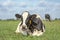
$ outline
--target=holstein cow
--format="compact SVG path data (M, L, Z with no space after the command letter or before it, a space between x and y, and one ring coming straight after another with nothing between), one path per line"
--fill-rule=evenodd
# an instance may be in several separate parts
M45 19L49 21L51 21L50 16L49 14L45 14Z
M21 18L21 22L19 23L17 28L15 32L18 33L22 33L23 35L27 35L38 36L42 35L45 31L45 27L42 21L42 20L38 14L36 14L30 15L28 11L25 11L25 13L24 11L22 15L16 14L15 16L19 18Z

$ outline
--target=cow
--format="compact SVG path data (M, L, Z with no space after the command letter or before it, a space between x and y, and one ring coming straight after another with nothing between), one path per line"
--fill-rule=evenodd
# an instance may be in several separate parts
M50 15L49 14L45 14L45 18L46 20L51 21Z
M38 36L42 35L45 31L45 25L44 25L42 20L40 16L41 15L36 14L30 15L28 11L24 11L22 14L22 15L17 14L15 15L17 18L21 18L21 22L19 23L17 28L15 32L18 33L22 33L23 35L27 35Z

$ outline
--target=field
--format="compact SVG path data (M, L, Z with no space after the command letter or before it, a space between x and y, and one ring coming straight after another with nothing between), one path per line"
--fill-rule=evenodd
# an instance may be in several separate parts
M16 29L19 22L19 19L17 22L16 20L14 21L10 20L12 21L0 21L0 40L60 40L60 20L55 20L50 22L48 21L43 21L46 27L46 31L43 35L38 37L34 36L35 37L31 36L25 36L21 34L17 34L14 32Z

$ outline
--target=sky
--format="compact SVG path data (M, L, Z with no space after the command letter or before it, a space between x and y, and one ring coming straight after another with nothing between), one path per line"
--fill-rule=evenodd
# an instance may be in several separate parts
M15 15L16 13L21 14L24 12L22 11L29 11L31 15L32 14L36 14L34 13L38 14L44 19L45 14L49 14L51 17L51 19L60 18L60 0L0 0L0 19L10 19L15 18Z

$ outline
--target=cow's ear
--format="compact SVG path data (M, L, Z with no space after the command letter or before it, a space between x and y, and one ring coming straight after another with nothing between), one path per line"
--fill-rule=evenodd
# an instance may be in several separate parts
M22 16L23 15L15 14L16 19L17 18L21 18Z
M31 18L32 20L36 18L36 15L34 14L30 16L32 17Z

